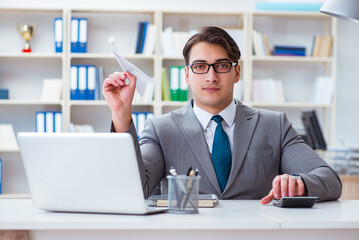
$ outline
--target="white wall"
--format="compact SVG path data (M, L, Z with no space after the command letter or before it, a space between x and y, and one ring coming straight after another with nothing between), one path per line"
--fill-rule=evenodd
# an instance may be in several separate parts
M359 60L359 40L359 24L339 20L338 27L338 54L337 115L336 131L337 145L341 141L345 142L347 146L354 146L359 147L359 131L357 125L359 122ZM107 8L132 9L149 9L168 10L172 9L179 10L196 10L211 11L215 10L222 11L243 11L254 10L256 1L246 0L229 0L225 1L211 0L204 1L200 0L195 1L191 0L172 1L166 0L128 0L124 1L114 0L88 1L90 0L61 0L56 1L36 0L1 0L0 5L2 7L7 6L12 7L16 6L35 7L66 7Z

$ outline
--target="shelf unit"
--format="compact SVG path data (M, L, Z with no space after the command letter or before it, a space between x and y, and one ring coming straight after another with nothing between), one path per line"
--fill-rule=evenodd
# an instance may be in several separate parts
M153 111L157 116L184 106L187 102L162 101L161 80L163 66L166 70L172 65L184 65L183 56L163 56L162 51L161 33L167 27L172 26L174 31L188 31L201 28L207 25L215 25L221 27L240 28L244 31L241 46L241 81L243 81L243 103L251 106L290 112L299 112L304 108L313 108L322 110L324 121L329 115L330 129L326 134L334 138L335 114L335 92L333 103L328 105L314 104L302 101L293 101L281 103L255 102L251 100L252 79L265 68L268 75L274 74L287 66L310 66L309 70L314 66L336 79L336 20L317 13L287 12L243 12L239 11L227 12L173 11L140 11L121 9L74 9L2 8L0 12L0 33L4 38L4 44L0 45L0 87L10 88L10 100L0 100L0 123L12 123L16 134L22 131L35 131L35 111L63 111L63 131L69 131L70 122L93 125L96 132L109 132L111 113L105 101L80 101L70 100L69 91L70 65L75 64L90 64L104 67L105 76L121 69L109 49L108 38L113 37L116 41L117 50L121 55L140 68L147 74L154 77L157 81L153 102L133 102L133 111ZM261 27L260 19L265 19L264 30L273 21L280 19L284 22L294 19L301 25L303 21L323 22L311 29L302 31L313 36L319 28L324 33L331 33L334 39L333 56L329 58L297 57L282 57L270 56L260 57L252 55L252 29ZM28 191L19 150L0 151L0 157L4 161L3 192L8 196L24 196L15 194ZM88 21L88 53L70 53L70 21L72 17L86 17ZM156 27L156 43L154 53L150 55L133 54L139 21L148 21ZM42 82L46 78L63 78L63 97L61 101L45 102L39 100ZM16 31L16 22L31 24L38 21L38 30L30 42L34 52L27 54L21 52L24 41ZM56 16L64 18L63 53L54 53L53 28L53 21ZM277 43L275 34L279 33L279 38L287 39L284 33L275 28L269 36L271 43ZM308 50L312 40L305 40ZM289 31L289 35L297 33Z
M248 32L255 30L268 35L270 45L285 45L306 46L306 57L298 56L257 56L252 53L253 41L249 40L250 45L247 51L248 70L249 75L247 79L245 101L249 106L272 109L289 112L288 116L290 120L300 120L300 113L302 109L315 109L319 111L319 118L321 119L322 127L327 143L334 143L335 135L336 98L335 87L332 102L327 104L316 104L310 102L311 92L315 77L320 76L331 76L336 87L336 76L337 72L336 65L337 51L336 47L337 37L337 20L322 14L313 12L293 12L259 11L248 14ZM256 102L252 100L252 91L253 83L252 79L270 77L281 80L283 83L285 96L288 100L284 103ZM314 35L331 35L333 38L333 47L331 57L310 57L310 51L312 47ZM295 128L300 128L301 122L292 121ZM285 89L290 84L289 91ZM252 34L246 36L251 39Z

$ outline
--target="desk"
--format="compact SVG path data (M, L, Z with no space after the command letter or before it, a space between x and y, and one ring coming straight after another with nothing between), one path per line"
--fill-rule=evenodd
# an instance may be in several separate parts
M270 205L262 206L258 200L239 200L221 201L217 208L200 209L200 213L193 215L179 215L166 213L142 216L107 214L61 213L47 212L35 209L32 205L31 199L0 199L0 230L29 230L30 240L41 240L78 239L82 240L107 239L111 240L118 239L144 239L148 240L171 239L217 239L286 239L359 239L359 200L347 200L319 203L309 209L282 209Z

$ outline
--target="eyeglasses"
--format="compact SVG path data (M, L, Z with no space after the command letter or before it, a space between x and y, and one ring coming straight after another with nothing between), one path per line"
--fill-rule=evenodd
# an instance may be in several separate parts
M191 68L192 72L196 74L204 74L208 72L211 66L213 66L214 71L217 73L226 73L230 72L232 66L236 66L237 64L238 63L230 62L219 62L217 63L212 64L202 63L194 63L190 65L187 66L190 68Z

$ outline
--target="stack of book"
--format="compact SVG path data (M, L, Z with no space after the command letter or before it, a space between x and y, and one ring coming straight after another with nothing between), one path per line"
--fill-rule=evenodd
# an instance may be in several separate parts
M252 90L252 100L254 101L267 102L284 102L285 100L283 88L282 81L269 78L270 79L253 79Z
M301 46L291 46L275 45L272 54L275 56L305 56L306 54L306 48Z
M318 35L313 38L313 45L311 55L313 57L330 57L332 53L333 37L331 36L324 36Z
M315 79L313 86L311 102L317 104L331 104L332 102L333 95L334 89L334 82L332 77L322 76L320 76Z
M80 133L91 133L95 132L93 126L91 125L85 124L81 125L79 124L75 124L71 122L69 128L69 132Z
M255 30L254 29L252 33L253 45L253 49L254 55L261 56L270 56L271 54L271 52L269 44L268 36L267 34L263 34Z
M180 56L182 55L182 51L186 43L192 35L198 32L197 30L192 30L188 32L174 31L172 27L167 27L162 33L162 52L164 56Z

